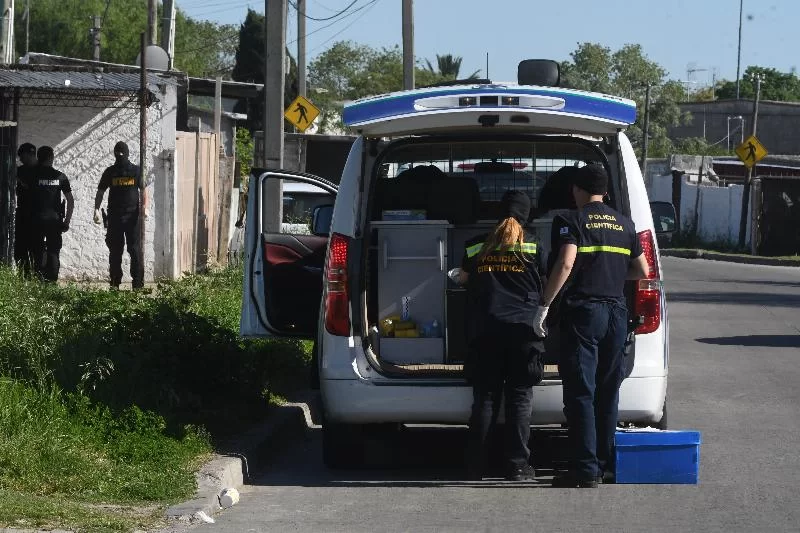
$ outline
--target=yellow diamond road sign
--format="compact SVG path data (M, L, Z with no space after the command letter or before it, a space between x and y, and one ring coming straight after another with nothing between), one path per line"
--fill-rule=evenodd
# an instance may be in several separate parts
M766 156L768 152L765 148L754 135L751 135L740 145L736 147L735 151L746 167L750 168Z
M289 106L285 111L284 115L286 119L301 131L305 131L313 122L320 112L320 110L306 98L302 96L298 96Z

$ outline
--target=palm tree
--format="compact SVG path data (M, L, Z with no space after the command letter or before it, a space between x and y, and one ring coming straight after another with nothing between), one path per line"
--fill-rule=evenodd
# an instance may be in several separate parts
M437 62L438 70L434 68L430 60L426 60L428 70L432 73L437 74L446 79L459 79L459 74L462 62L462 58L451 54L441 55L441 56L437 54L436 58ZM480 71L479 69L470 75L467 79L477 79Z

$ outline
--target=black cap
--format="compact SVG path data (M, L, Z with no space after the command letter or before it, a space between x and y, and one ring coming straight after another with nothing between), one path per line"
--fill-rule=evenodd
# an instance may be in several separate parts
M120 141L115 144L114 149L114 153L115 157L123 156L127 158L129 155L129 149L126 143L122 141Z
M17 153L20 157L24 154L29 154L36 155L36 147L32 144L27 142L20 145L18 149Z
M579 188L593 195L602 195L607 193L608 183L608 175L604 167L599 164L591 164L581 168L574 178L574 184Z
M39 146L37 153L37 158L40 163L48 161L54 157L54 151L52 147L48 146Z
M530 197L525 193L521 191L512 189L506 191L501 199L500 206L500 215L501 219L510 218L515 218L521 224L526 224L530 215L531 203Z

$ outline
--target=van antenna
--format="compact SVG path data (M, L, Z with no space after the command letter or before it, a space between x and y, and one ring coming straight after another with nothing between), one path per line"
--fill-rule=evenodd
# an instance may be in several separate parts
M486 56L486 76L484 76L488 79L490 79L489 74L489 54L487 51Z

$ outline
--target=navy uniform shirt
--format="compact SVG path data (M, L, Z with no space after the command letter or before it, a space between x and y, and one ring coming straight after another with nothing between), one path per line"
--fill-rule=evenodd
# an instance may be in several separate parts
M17 203L16 207L18 215L21 220L28 220L30 214L32 201L31 197L38 166L34 165L22 165L16 168L17 176L16 192L17 194Z
M108 210L109 216L114 217L132 214L138 212L139 207L140 191L144 186L138 166L128 161L122 164L116 163L105 170L101 178L98 189L102 191L109 189Z
M553 250L558 250L563 244L574 244L578 248L575 263L565 293L567 304L574 304L589 300L619 301L624 298L623 289L632 260L642 255L642 249L636 233L634 224L629 218L600 202L591 202L582 208L565 215L554 217L554 237L556 230L558 242L553 244Z
M34 221L45 223L54 223L62 221L61 204L62 193L70 192L71 188L68 178L61 172L51 167L39 165L32 172L34 178L29 181L31 186L30 197L31 216Z
M526 232L522 246L515 246L508 250L495 250L483 255L481 254L487 235L480 236L466 242L462 269L469 274L468 289L470 296L470 307L479 317L490 318L507 323L522 323L531 324L537 307L540 303L542 289L536 243L534 238Z

